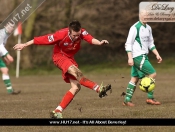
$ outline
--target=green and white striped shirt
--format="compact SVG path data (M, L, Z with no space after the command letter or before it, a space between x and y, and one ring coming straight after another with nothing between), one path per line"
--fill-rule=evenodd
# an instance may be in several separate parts
M144 25L139 21L137 22L132 26L131 27L128 35L127 40L125 44L125 50L128 52L132 52L132 57L134 58L136 57L144 54L148 54L149 52L149 50L151 50L155 49L154 40L152 34L152 30L150 26L148 24Z

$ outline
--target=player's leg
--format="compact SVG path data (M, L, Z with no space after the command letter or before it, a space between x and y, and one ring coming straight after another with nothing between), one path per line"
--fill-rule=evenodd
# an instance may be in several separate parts
M139 79L137 76L138 76L138 74L136 69L133 65L131 71L131 80L130 80L126 89L126 94L123 105L128 106L135 106L132 102L131 100L136 88L137 83Z
M92 81L84 77L82 72L74 65L70 66L68 69L68 73L75 77L80 83L82 85L90 89L97 91L97 90L99 86L99 85Z
M111 85L109 85L103 86L103 84L99 85L96 83L84 77L82 72L74 65L70 66L68 69L68 73L75 77L79 82L80 84L90 89L95 90L98 94L99 92L99 97L101 98L107 95L106 92L109 90L111 90Z
M123 105L130 106L134 106L134 105L131 101L133 95L136 88L137 82L138 82L140 78L144 77L145 75L141 70L140 72L140 68L145 59L143 59L143 56L139 56L133 59L134 61L134 66L132 66L131 71L131 78L130 82L129 82L127 87L125 99Z
M69 58L61 54L57 54L53 56L53 61L56 66L60 69L62 70L62 74L63 78L65 81L65 82L70 83L69 79L78 80L80 84L90 89L95 90L98 94L99 92L99 97L103 97L107 95L106 92L109 90L111 90L111 85L109 85L103 86L103 84L99 85L96 83L84 77L81 71L78 69L78 65L74 59L75 58Z
M160 105L161 103L160 102L155 100L154 95L154 90L149 92L148 91L147 96L146 102L147 104L156 105ZM148 68L147 71L149 71L148 76L153 79L154 79L155 82L156 72L154 68L149 61L147 62L146 60L146 64Z
M143 55L142 60L140 63L140 67L139 65L140 69L140 71L146 75L147 75L153 79L155 80L156 74L156 72L154 68L151 63L150 63L147 55ZM156 105L160 105L161 103L155 100L154 97L154 90L147 93L147 98L146 102L149 104ZM137 57L135 61L137 61L138 63L139 59Z
M4 61L5 59L6 64L9 64L13 62L13 57L8 53L4 56L3 57Z
M2 73L2 79L6 87L7 91L7 93L11 94L13 92L13 88L12 87L10 78L8 74L8 68L6 67L2 67L4 68L0 68L0 69Z
M13 88L12 87L10 78L8 73L8 69L2 59L0 59L0 68L2 75L2 79L6 87L8 93L11 94L13 92Z
M19 94L20 92L21 91L17 91L15 92L13 88L12 87L12 86L9 74L8 73L8 69L5 64L3 60L1 58L0 60L0 69L2 73L2 79L6 87L7 91L7 93L12 94Z
M50 113L52 119L53 118L62 118L62 113L65 108L66 110L66 108L70 103L73 99L76 94L80 91L81 87L78 81L76 80L74 80L70 79L70 81L71 89L66 93L62 99L62 100L55 110L54 111Z

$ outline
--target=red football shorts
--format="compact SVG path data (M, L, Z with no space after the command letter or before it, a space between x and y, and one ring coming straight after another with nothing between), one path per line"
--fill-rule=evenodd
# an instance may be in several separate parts
M62 54L58 53L56 54L54 54L53 57L53 61L56 66L60 69L62 70L62 76L64 80L66 83L70 83L70 82L69 78L70 79L76 80L76 78L68 73L67 74L68 68L72 65L76 65L74 66L78 67L78 64L76 63L74 58L72 57L70 58Z

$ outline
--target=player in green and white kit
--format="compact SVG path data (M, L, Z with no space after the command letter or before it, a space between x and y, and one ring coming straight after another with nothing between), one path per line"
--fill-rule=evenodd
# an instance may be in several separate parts
M155 54L159 64L160 62L161 64L162 59L159 54L155 47L153 38L152 34L152 30L150 26L145 22L143 17L144 17L145 12L143 10L139 15L140 21L136 22L130 29L127 40L125 44L125 50L127 51L128 57L128 63L131 67L132 65L131 72L131 79L127 87L125 99L123 105L130 106L134 106L134 105L131 101L131 99L135 90L138 80L146 76L147 75L152 78L155 79L156 75L156 72L154 68L149 61L148 56L149 50L150 50ZM154 100L153 91L147 93L147 98L146 102L149 104L156 105L160 105L160 102Z
M9 63L13 62L13 58L8 52L5 47L5 45L9 36L13 31L14 27L13 25L9 23L10 24L7 24L4 28L0 30L0 58L1 56L0 61L0 70L2 73L2 79L4 82L8 93L11 94L18 94L21 92L19 91L14 91L14 89L12 87L10 79L8 72L8 69L6 65L7 64L11 64ZM4 63L5 60L6 64Z

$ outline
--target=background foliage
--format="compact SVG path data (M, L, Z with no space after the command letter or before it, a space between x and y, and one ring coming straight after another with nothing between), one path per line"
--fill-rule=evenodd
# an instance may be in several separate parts
M34 37L47 34L52 33L58 30L67 26L71 20L76 19L82 23L82 27L88 29L86 30L96 38L100 40L105 39L109 40L110 44L109 46L92 46L83 41L82 48L79 53L75 56L76 60L82 65L87 64L92 65L104 63L109 63L126 62L123 64L127 64L127 56L124 47L130 26L137 22L138 18L139 4L142 1L136 0L107 0L88 0L84 1L80 0L46 0L23 24L22 42L28 41ZM161 23L149 23L153 30L153 34L156 46L163 58L175 58L173 52L175 49L175 41L174 37L175 31L175 23L163 22L165 23L159 22ZM48 67L54 67L52 61L52 52L53 46L36 46L32 45L21 52L21 69ZM1 4L0 13L0 23L23 1L21 0L0 0ZM8 41L7 48L16 60L16 53L12 48L17 42L17 38L11 35ZM12 63L11 67L15 67L16 63ZM174 62L174 59L170 60Z

